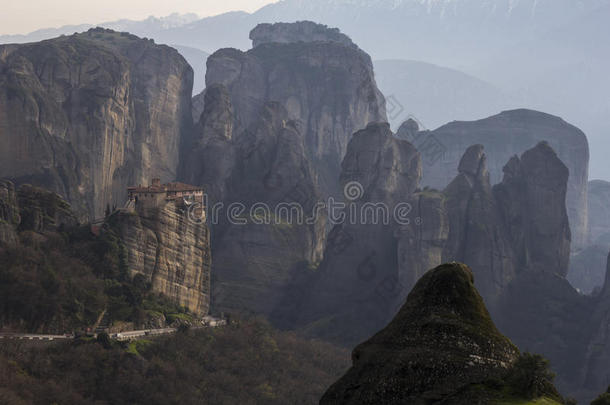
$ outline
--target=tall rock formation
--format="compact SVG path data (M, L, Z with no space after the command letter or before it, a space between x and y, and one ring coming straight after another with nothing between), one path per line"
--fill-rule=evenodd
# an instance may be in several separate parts
M513 156L521 154L542 141L547 141L569 169L569 179L567 193L567 206L573 238L573 249L578 250L587 243L587 192L589 153L588 144L585 134L577 128L557 117L543 113L529 110L512 110L485 119L469 122L454 121L435 130L417 134L418 141L412 141L420 150L430 143L425 140L432 139L442 147L442 153L429 153L422 149L423 170L422 185L442 189L456 176L456 169L464 151L471 145L480 144L485 148L491 184L496 184L502 180L504 164Z
M355 348L352 355L353 365L343 377L328 389L321 400L320 404L421 404L440 403L461 404L492 403L505 395L503 388L506 378L519 355L519 350L504 336L496 328L480 296L474 286L473 274L465 264L452 263L442 265L428 272L420 279L395 317L387 326L368 340ZM558 396L551 386L551 396Z
M0 51L0 144L0 176L12 179L18 183L28 182L46 187L65 197L81 217L101 217L107 204L121 205L125 202L127 185L140 183L154 175L160 175L163 180L173 180L176 176L180 147L192 124L191 107L192 69L174 49L124 33L101 29L92 29L87 32L29 44L4 46Z
M492 312L508 309L504 295L519 277L556 277L569 288L566 278L570 249L570 233L565 205L565 199L568 176L567 169L548 144L542 142L519 157L513 157L506 166L504 181L491 188L483 146L474 145L467 149L458 167L459 174L444 191L416 189L421 168L419 154L412 144L393 136L386 124L372 124L353 136L343 163L342 183L361 185L361 200L354 201L343 211L361 214L365 208L376 209L387 206L393 215L391 223L367 223L362 220L335 225L328 237L324 257L302 307L294 311L300 316L297 324L313 335L349 345L369 335L392 316L401 302L428 266L435 266L445 261L468 261L477 279L477 286ZM392 209L402 204L408 205L407 223L400 223L400 212Z
M546 141L541 143L522 154L521 158L513 157L504 168L504 177L501 183L494 187L494 194L508 231L517 260L516 266L519 271L546 272L555 273L563 277L567 276L569 263L571 235L566 206L566 196L569 170Z
M211 55L207 62L206 89L199 99L203 98L201 115L193 136L185 148L181 178L188 183L204 185L210 203L222 205L213 228L214 283L213 302L218 308L231 311L244 309L271 316L283 307L282 298L294 280L308 277L321 261L327 231L325 210L316 209L317 204L341 193L338 178L340 165L353 132L363 128L371 121L385 121L385 102L375 84L371 58L336 30L306 22L293 24L261 25L253 30L254 48L246 52L233 49L222 49ZM227 218L232 203L238 203L243 210L237 221Z
M421 163L419 154L409 142L394 137L387 123L371 123L365 129L354 134L342 164L341 181L345 188L345 204L335 217L336 223L328 237L323 260L318 269L310 290L310 295L297 313L300 325L306 325L309 333L342 343L353 344L384 325L395 312L397 303L405 296L410 285L401 286L401 278L406 283L413 281L405 267L399 273L397 245L400 237L404 264L404 253L413 252L414 239L420 232L404 230L416 226L411 203L421 175ZM406 256L410 259L416 258L412 254ZM429 238L442 237L430 234ZM403 221L397 222L397 216Z
M112 215L107 221L120 237L126 249L129 272L132 277L138 274L145 276L153 291L163 294L176 304L187 308L196 316L204 316L208 314L210 303L211 260L210 233L205 223L194 220L190 212L185 210L172 201L155 206L136 204L135 211L120 210Z
M450 228L449 236L444 253L444 261L454 260L469 263L476 276L478 289L482 292L487 300L488 305L492 305L494 297L503 289L514 276L516 269L515 256L491 188L486 156L481 145L474 145L467 149L458 166L459 175L444 190L447 200L447 206Z
M375 83L372 63L370 57L358 48L345 36L336 30L308 22L300 22L292 24L260 25L253 30L251 36L254 40L254 48L244 53L235 49L221 49L209 57L207 64L206 83L208 87L214 84L222 84L227 87L234 110L233 125L236 139L259 120L261 111L268 102L277 102L286 109L288 119L301 122L306 155L319 175L319 184L324 195L338 194L337 174L349 141L353 133L363 128L370 122L386 121L385 102Z
M320 261L325 231L325 215L314 211L315 203L321 201L310 162L307 158L300 123L290 119L285 108L280 103L268 102L260 112L259 120L243 133L236 134L234 126L234 109L225 85L218 84L208 87L205 94L205 109L197 126L194 141L185 163L187 181L202 184L209 199L209 206L219 208L210 218L214 225L214 258L215 288L214 305L219 309L233 311L248 310L269 315L275 310L287 284L301 272ZM237 218L230 211L232 205L240 207L241 217Z

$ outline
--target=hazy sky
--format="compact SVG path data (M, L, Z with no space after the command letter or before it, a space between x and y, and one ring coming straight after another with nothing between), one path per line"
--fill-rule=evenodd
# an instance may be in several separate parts
M275 1L272 0L100 0L0 0L0 34L24 34L40 28L57 27L70 24L97 23L125 18L130 19L143 19L151 15L158 17L169 15L174 12L183 13L192 12L202 16L216 15L227 11L236 10L254 11L264 5Z

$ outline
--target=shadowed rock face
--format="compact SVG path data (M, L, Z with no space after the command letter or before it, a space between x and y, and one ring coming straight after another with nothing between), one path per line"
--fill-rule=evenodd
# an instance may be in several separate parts
M514 277L516 269L515 256L491 188L483 145L474 145L467 149L459 164L459 174L444 190L449 221L449 236L444 253L444 261L454 260L469 263L476 275L478 287L490 305L501 290Z
M279 43L275 42L263 43L246 52L242 52L235 49L222 49L211 55L207 62L206 83L208 87L217 84L223 84L227 88L233 108L233 134L237 140L260 119L261 111L268 102L277 102L287 111L287 119L301 122L300 133L304 140L305 153L318 177L318 182L323 195L339 194L337 174L349 141L353 133L365 127L369 122L386 121L385 102L375 83L371 58L348 41L325 40L323 35L312 43L309 38L300 38L300 42ZM269 31L270 38L274 38L277 32L301 32L302 23L259 26L253 30L253 37ZM321 32L336 32L326 28Z
M376 330L395 313L397 307L426 269L446 261L468 260L477 279L477 285L488 306L495 312L507 287L521 274L559 276L565 281L570 248L570 234L564 201L567 181L567 169L547 143L541 143L507 163L505 180L493 189L490 184L483 147L479 144L468 148L459 165L459 174L443 192L417 189L420 167L419 154L410 143L394 137L386 124L372 124L353 136L342 166L341 180L345 185L355 181L362 186L361 200L351 202L353 211L360 213L364 206L384 206L391 209L400 204L409 205L408 224L399 223L394 215L389 223L368 223L360 221L336 225L329 235L323 260L303 306L295 312L300 315L297 324L313 335L348 345L353 344Z
M410 202L419 180L421 165L419 154L409 142L395 138L386 123L373 123L355 134L350 143L342 165L341 182L348 188L356 184L360 191L353 195L346 191L348 207L342 210L345 220L334 226L328 237L323 260L318 269L317 274L304 305L297 313L300 325L308 325L308 332L339 342L353 344L379 328L395 313L398 300L406 294L403 288L398 288L400 279L409 280L409 274L400 274L398 269L397 238L394 233L401 231L393 216L395 206ZM409 240L416 234L403 229L401 234L403 255L412 258L413 249ZM390 216L386 223L380 214L376 220L372 218L374 206L388 207ZM361 214L367 212L364 222ZM357 213L353 218L351 212Z
M441 159L437 154L429 154L422 151L423 169L422 185L442 189L454 178L458 164L465 150L474 143L484 145L491 184L496 184L502 180L504 164L513 156L521 154L542 141L547 141L568 168L570 174L567 191L567 206L573 238L573 249L577 250L585 245L587 238L587 189L589 152L587 139L583 132L559 118L544 113L528 110L506 111L482 120L467 122L452 122L433 131L422 133L426 136L432 136L445 148Z
M11 46L0 52L0 125L0 176L12 179L19 183L29 182L55 191L66 198L81 217L100 217L107 204L123 205L127 186L147 182L150 178L159 176L164 180L175 180L181 142L192 124L190 116L190 94L192 86L192 69L174 49L132 36L101 29L93 29L87 32L36 43Z
M374 336L354 349L352 356L353 366L340 380L330 387L321 400L320 404L424 404L451 398L451 403L479 403L484 397L460 397L470 386L492 378L501 378L518 356L518 349L496 329L474 284L472 272L466 265L453 263L442 265L426 273L417 283L399 312L389 324Z
M310 224L303 219L312 217L314 206L320 199L312 168L305 151L304 142L299 123L289 119L286 109L278 103L268 102L260 112L258 120L242 133L236 133L234 125L235 110L226 87L220 83L209 87L205 94L205 109L196 128L195 137L184 166L187 181L203 185L212 206L216 203L224 204L224 209L218 212L214 219L214 304L217 309L231 311L247 310L269 315L275 310L287 284L295 277L320 260L325 230L325 217L323 213ZM228 222L227 211L231 203L240 203L245 207L243 223ZM293 203L303 208L300 214L292 211ZM255 209L258 202L260 209L250 218L251 209Z
M326 234L326 212L321 210L314 215L316 203L341 195L339 180L340 165L353 133L373 121L385 121L384 98L376 88L370 57L355 46L342 34L321 26L297 23L257 27L252 33L256 47L246 52L230 49L219 50L208 59L203 110L193 138L186 150L181 178L190 183L204 186L211 202L222 202L225 208L213 230L214 281L213 304L224 310L249 310L273 317L294 278L308 277L321 260ZM227 207L236 201L246 206L245 216L250 217L250 209L261 202L273 211L271 221L248 221L243 224L230 223L226 218ZM298 204L302 209L301 215L314 221L299 221L291 210L293 219L286 218L286 212Z
M494 194L508 231L517 260L517 271L547 272L559 274L563 277L567 276L569 262L571 233L565 206L568 177L568 170L547 142L541 142L535 147L527 151L519 158L513 157L504 168L504 180L494 187Z

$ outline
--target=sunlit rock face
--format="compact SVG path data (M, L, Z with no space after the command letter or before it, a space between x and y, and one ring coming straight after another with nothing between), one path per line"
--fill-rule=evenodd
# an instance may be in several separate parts
M165 295L178 305L186 307L196 316L203 316L208 314L210 303L211 260L210 233L206 224L195 221L187 213L171 202L157 207L139 207L133 212L118 212L109 219L111 225L115 228L126 248L128 265L131 276L138 274L144 275L154 291Z
M108 204L121 206L125 202L127 186L144 182L155 175L165 180L175 180L181 142L192 126L190 95L193 77L192 69L174 49L128 34L93 28L87 32L29 44L2 46L0 52L0 141L3 146L0 152L0 177L10 178L18 183L32 183L55 191L67 199L81 218L100 218Z

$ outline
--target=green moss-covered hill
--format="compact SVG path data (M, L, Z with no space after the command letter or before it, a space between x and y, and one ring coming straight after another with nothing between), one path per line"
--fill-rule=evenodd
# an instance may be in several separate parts
M539 356L526 353L522 354L494 325L481 297L474 286L473 274L465 264L452 263L439 266L422 277L409 295L405 304L389 325L353 351L353 367L324 394L321 404L454 404L490 404L561 403L562 399L552 385L553 374L548 371L548 362Z

